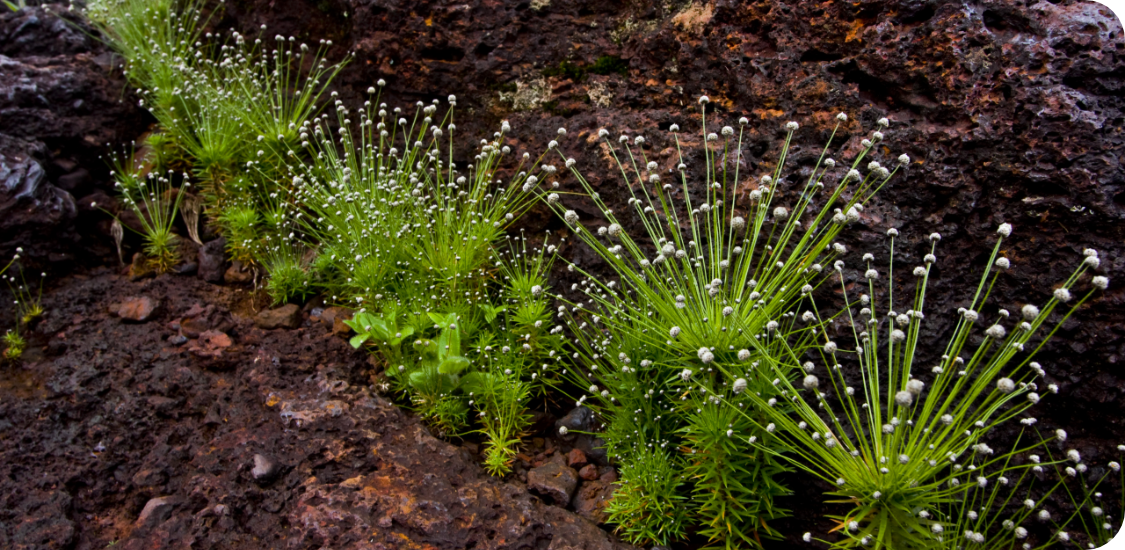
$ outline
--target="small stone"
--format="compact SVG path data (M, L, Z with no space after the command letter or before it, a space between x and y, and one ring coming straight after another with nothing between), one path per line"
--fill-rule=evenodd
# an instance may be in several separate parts
M567 454L567 465L574 468L580 468L587 464L588 460L584 452L580 449L574 448Z
M615 483L618 479L618 474L616 470L612 467L604 467L601 472L601 475L599 476L599 480L606 483Z
M246 268L240 261L236 260L232 264L225 272L223 278L224 281L229 284L243 284L252 282L253 278L253 274L250 269Z
M115 308L110 308L121 318L125 320L137 322L146 322L152 317L159 305L158 301L152 298L144 296L127 298Z
M232 339L226 334L220 331L208 330L201 334L199 338L190 342L187 349L196 355L202 357L216 358L222 356L222 350L233 345Z
M188 338L182 334L178 334L170 337L168 341L170 344L178 346L183 344L187 342Z
M255 454L253 458L254 465L251 471L251 475L255 482L262 484L268 483L275 477L279 469L278 465L273 460L266 456L261 454Z
M174 267L173 272L180 275L191 275L196 273L198 268L197 263L193 262L187 262Z
M292 304L287 304L278 308L263 311L258 313L254 320L255 325L260 328L269 330L279 328L296 328L300 326L302 320L299 306Z
M579 470L579 477L587 481L592 481L598 478L598 473L597 466L592 464L588 464Z
M567 506L578 484L578 475L574 469L556 463L551 462L529 471L527 477L528 490L536 492L560 506Z
M146 503L139 516L136 522L137 527L143 525L150 523L160 523L167 519L171 514L173 506L173 497L169 496L164 496L151 499Z
M198 272L199 277L208 282L213 283L219 283L223 282L224 274L226 268L225 251L226 240L220 237L207 243L199 249L197 254Z

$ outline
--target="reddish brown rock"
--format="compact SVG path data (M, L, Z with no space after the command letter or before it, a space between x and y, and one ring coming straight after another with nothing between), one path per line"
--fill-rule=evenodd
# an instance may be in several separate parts
M574 497L572 503L575 513L599 524L605 523L608 516L605 511L616 487L612 484L601 481L587 481L581 485Z
M280 307L259 312L255 317L254 322L257 327L264 329L291 328L296 328L300 326L302 319L300 308L294 304L287 304Z
M566 456L567 458L567 465L573 468L581 468L587 464L587 458L585 453L581 449L575 448L570 450Z
M529 490L536 492L558 505L565 506L569 503L572 495L578 483L577 471L571 468L551 462L542 466L528 470L527 485Z
M122 302L111 307L111 311L121 318L125 320L137 322L144 322L149 320L157 310L160 304L158 300L152 298L147 296L137 296L127 298Z
M215 358L221 357L225 349L233 345L232 339L226 334L220 331L208 330L201 334L198 339L189 341L186 348L191 352L200 357Z
M598 479L598 470L596 465L588 464L582 467L579 471L579 477L587 481Z

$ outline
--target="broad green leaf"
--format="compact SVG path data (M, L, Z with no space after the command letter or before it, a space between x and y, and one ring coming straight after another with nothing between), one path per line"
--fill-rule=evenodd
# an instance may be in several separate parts
M350 343L353 348L360 348L370 338L370 334L362 333L363 334L358 334L350 339Z
M443 359L438 368L438 371L443 374L458 374L466 368L471 363L467 358L457 355L447 356Z

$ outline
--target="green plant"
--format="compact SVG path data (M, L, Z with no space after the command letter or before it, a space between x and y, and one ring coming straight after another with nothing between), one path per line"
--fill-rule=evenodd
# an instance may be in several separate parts
M3 353L4 358L12 362L18 361L22 356L22 354L26 347L26 342L18 328L8 330L3 337L3 342L5 346Z
M604 150L616 160L630 197L626 212L613 212L575 166L575 162L559 153L588 200L605 220L586 222L564 204L566 193L549 189L538 193L578 237L604 261L610 275L598 276L573 264L567 269L580 273L582 280L570 288L581 297L559 311L570 322L576 365L570 372L574 385L587 391L577 401L594 409L607 425L605 436L610 452L628 464L639 445L657 445L662 451L684 453L679 461L689 520L710 540L730 548L748 544L759 547L761 538L779 536L767 522L786 513L773 500L786 492L774 478L785 466L772 455L745 442L772 438L766 431L721 409L728 400L744 408L747 400L737 394L757 392L768 398L777 393L765 366L780 356L784 339L800 350L813 347L814 330L797 324L787 313L825 279L822 266L844 252L834 238L847 223L857 218L865 203L894 173L874 162L865 177L856 169L883 135L874 132L848 170L838 170L828 155L831 137L804 183L791 184L782 171L797 124L788 122L779 160L753 188L741 189L740 163L727 160L741 156L743 134L725 126L720 134L707 132L706 96L701 101L704 166L697 173L689 172L679 145L678 124L671 127L679 157L666 167L646 156L643 137L620 136L620 151L601 129ZM623 531L643 533L651 530L627 523L645 514L614 515ZM724 372L738 372L741 386L735 388ZM795 370L780 373L786 379L797 376ZM640 228L637 238L626 227ZM846 117L841 114L833 136Z
M269 274L269 278L266 284L266 289L274 304L281 304L295 298L302 300L312 291L310 270L303 262L303 248L288 243L271 246L267 243L267 250L262 261L262 265Z
M168 272L179 260L178 237L173 231L174 222L181 203L190 185L187 175L183 175L180 188L174 188L172 181L177 175L170 172L162 176L151 173L143 173L132 157L124 162L118 161L111 174L116 180L115 186L121 194L121 201L135 213L142 227L141 233L144 243L144 253L152 267L159 273Z
M894 301L894 229L889 231L891 255L884 293L875 284L883 277L875 267L873 254L864 255L865 270L859 283L867 291L853 301L842 260L834 266L845 305L838 317L854 344L850 350L837 344L830 329L817 330L818 348L812 353L802 345L767 363L769 375L778 377L784 407L748 391L747 396L766 417L760 421L768 432L774 432L792 453L787 458L796 466L837 487L829 494L851 505L846 515L837 518L842 525L854 525L833 547L928 548L940 543L942 532L961 527L961 519L951 514L966 497L966 488L984 478L983 484L1020 468L1008 465L1011 457L1029 450L1017 447L997 454L983 439L992 429L1014 419L1040 400L1036 378L1045 375L1042 366L1031 360L1064 321L1097 290L1108 286L1106 277L1093 277L1090 291L1075 301L1070 293L1085 272L1100 265L1096 252L1091 250L1075 272L1055 290L1043 306L1024 305L1012 320L1009 311L985 305L999 275L1011 265L1008 259L999 256L1002 241L1011 234L1011 225L1001 224L989 263L970 301L958 311L959 318L938 365L921 369L917 358L925 312L925 291L940 235L932 234L930 251L912 272L917 282L912 299ZM800 318L818 327L826 326L814 301ZM982 335L976 325L986 309L993 312ZM1040 340L1034 338L1049 325L1056 308L1064 311ZM801 382L795 383L787 375L797 368L803 369ZM885 309L878 308L879 297L886 297ZM1034 424L1035 419L1022 419L1024 425Z
M1062 460L1052 460L1053 472L1073 511L1060 523L1052 516L1049 520L1055 528L1054 539L1063 542L1071 542L1080 546L1084 541L1089 549L1107 546L1121 528L1121 521L1114 521L1114 515L1125 513L1125 495L1120 491L1125 484L1125 475L1118 461L1109 461L1100 476L1092 474L1078 451L1070 450ZM1102 491L1116 492L1118 497L1111 504ZM1125 452L1125 445L1117 445L1117 453Z
M620 473L621 477L612 499L606 509L610 522L618 525L617 533L628 542L635 544L667 544L685 537L689 523L686 498L682 489L685 484L681 466L663 445L654 445L650 442L635 440L630 450L622 455L629 458L621 462Z

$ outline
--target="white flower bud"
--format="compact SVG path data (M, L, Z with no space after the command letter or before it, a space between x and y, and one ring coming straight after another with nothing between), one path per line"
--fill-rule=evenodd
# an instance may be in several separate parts
M1012 231L1012 226L1007 223L1001 223L996 232L1005 238L1010 236Z
M995 339L1003 339L1006 335L1006 329L999 324L995 324L988 328L985 333L989 337Z
M672 326L669 332L670 336L670 337L674 339L678 337L678 336L681 332L681 329L677 326Z
M798 123L794 122L795 121L790 121L785 126L786 130L792 132L792 131L796 131L799 127Z
M1094 276L1091 281L1093 285L1097 288L1101 290L1105 290L1108 286L1108 278L1104 276Z
M831 354L836 352L838 348L835 342L829 341L823 347L824 352Z
M913 402L913 395L908 391L903 390L896 393L895 396L895 401L898 406L902 407L906 407L910 406Z
M996 384L997 388L1001 393L1008 394L1015 390L1015 383L1010 379L1005 377L999 379Z
M573 225L577 223L579 219L577 213L573 210L567 210L564 215L564 220L569 224Z
M1055 299L1060 302L1064 303L1068 302L1071 298L1071 294L1069 290L1064 287L1060 287L1053 292Z
M744 378L739 378L734 381L732 389L735 394L739 394L746 390L747 386L747 382Z

